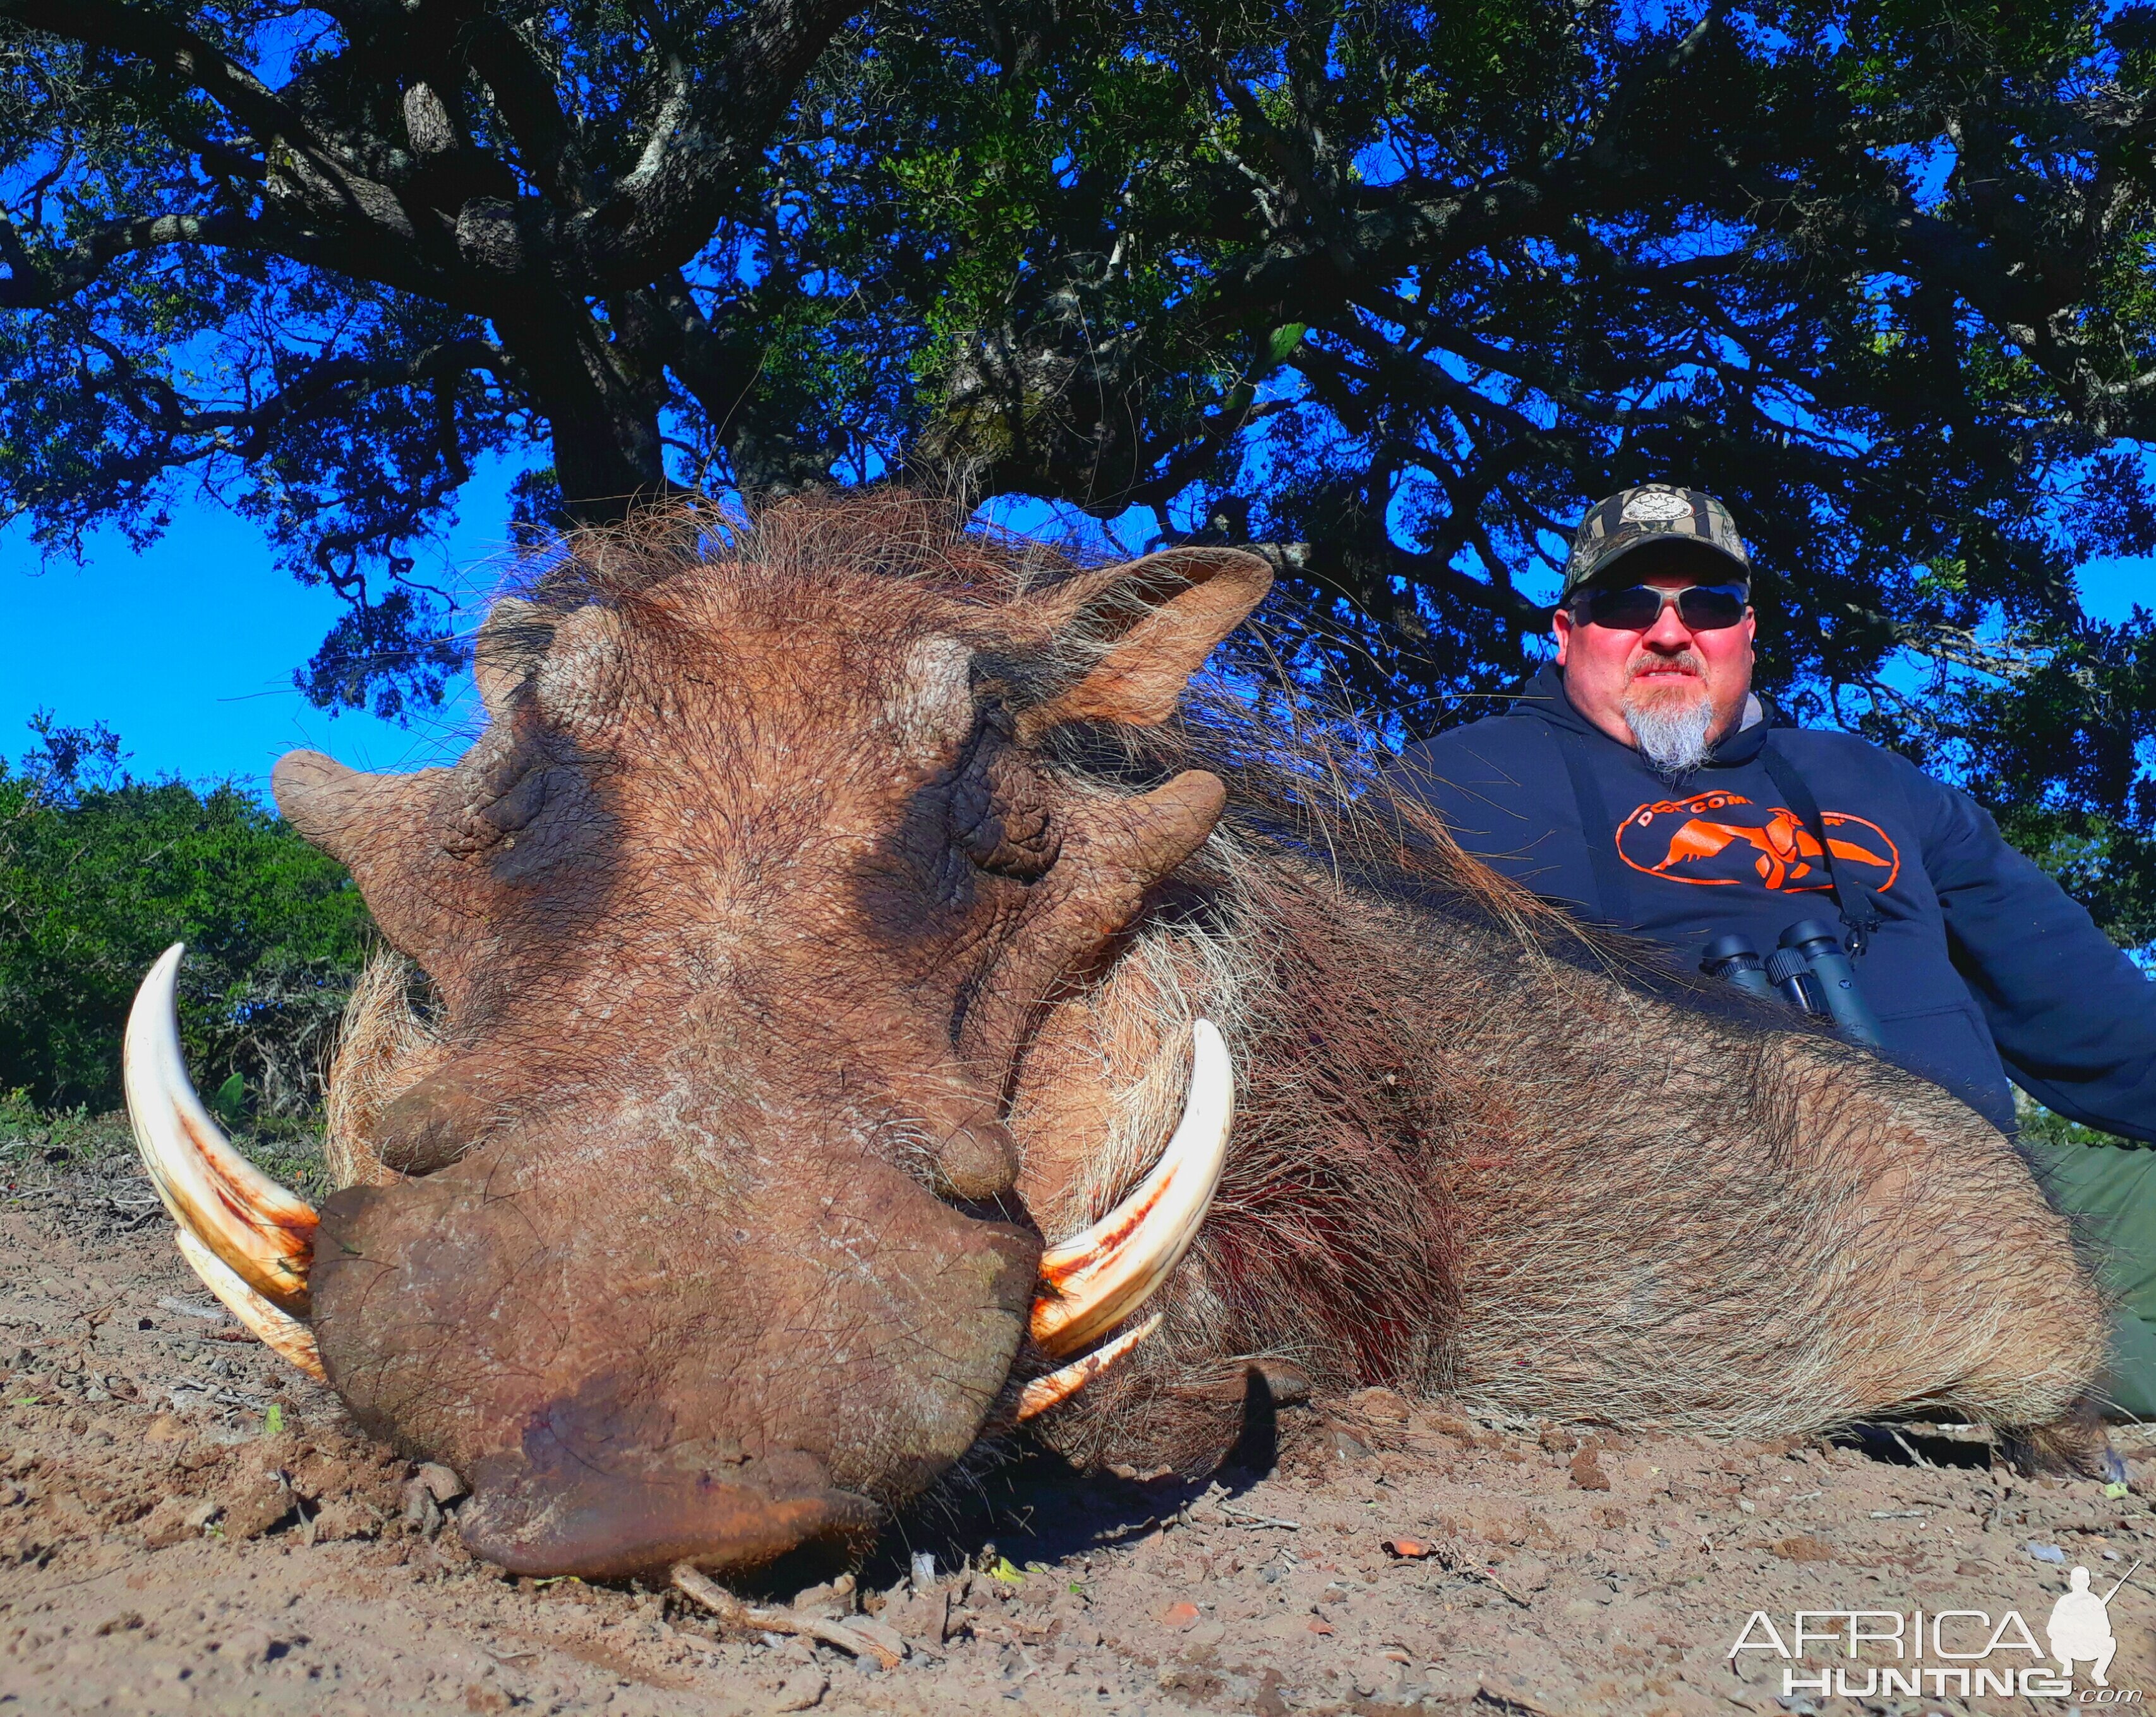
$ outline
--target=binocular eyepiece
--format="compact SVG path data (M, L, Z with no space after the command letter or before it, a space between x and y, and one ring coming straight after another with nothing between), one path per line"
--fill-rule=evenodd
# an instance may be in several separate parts
M1717 937L1706 945L1701 969L1763 1000L1782 1000L1807 1013L1830 1019L1843 1038L1862 1046L1878 1050L1883 1041L1879 1022L1858 989L1856 974L1839 933L1824 920L1805 919L1783 931L1777 949L1763 959L1750 938L1737 933Z

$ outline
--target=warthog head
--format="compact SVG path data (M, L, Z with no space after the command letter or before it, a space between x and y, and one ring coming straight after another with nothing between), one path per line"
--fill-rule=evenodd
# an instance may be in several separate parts
M278 766L275 792L290 822L352 870L384 936L429 978L439 1007L424 1041L394 1062L367 1109L365 1146L380 1166L314 1212L254 1177L199 1112L146 986L129 1042L129 1092L146 1152L205 1277L285 1351L320 1368L364 1423L410 1452L448 1462L473 1486L465 1540L512 1570L612 1576L666 1565L748 1566L817 1538L859 1536L1022 1406L1022 1385L1122 1327L1194 1228L1227 1131L1219 1070L1194 1083L1195 1170L1155 1175L1137 1203L1050 1259L1014 1188L1019 1153L1005 1125L1014 1067L1041 1008L1070 976L1105 959L1156 884L1204 841L1222 806L1221 782L1202 772L1112 786L1051 762L1049 738L1164 721L1193 671L1266 590L1263 563L1226 550L1187 550L1075 573L993 553L891 502L887 517L791 507L721 553L595 536L481 630L477 669L490 725L454 768L368 776L304 752Z

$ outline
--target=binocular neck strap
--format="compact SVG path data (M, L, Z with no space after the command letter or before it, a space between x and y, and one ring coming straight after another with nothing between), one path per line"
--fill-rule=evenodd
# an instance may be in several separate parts
M1849 931L1849 953L1852 959L1864 952L1871 936L1884 921L1875 891L1844 861L1838 861L1817 802L1799 772L1770 734L1763 745L1759 760L1791 812L1797 816L1821 851L1821 864L1831 886L1843 923Z
M1552 727L1546 729L1559 752L1569 777L1580 817L1599 922L1607 928L1630 928L1623 907L1630 894L1615 843L1615 826L1594 769L1589 737L1573 730Z

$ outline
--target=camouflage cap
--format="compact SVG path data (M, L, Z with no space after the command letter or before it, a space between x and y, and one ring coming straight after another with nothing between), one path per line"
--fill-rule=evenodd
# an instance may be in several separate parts
M1558 604L1568 602L1581 587L1599 578L1622 557L1645 543L1672 537L1692 539L1727 558L1748 586L1750 573L1748 553L1727 509L1718 499L1703 491L1661 484L1650 484L1622 491L1591 507L1575 532Z

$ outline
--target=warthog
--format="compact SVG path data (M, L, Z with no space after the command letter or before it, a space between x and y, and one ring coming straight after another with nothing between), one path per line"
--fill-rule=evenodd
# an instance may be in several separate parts
M369 980L336 1070L335 1146L352 1183L316 1212L261 1179L219 1139L187 1086L168 1014L175 950L151 977L129 1032L128 1087L143 1146L205 1278L295 1361L318 1370L371 1429L466 1479L465 1541L511 1570L593 1575L752 1565L814 1539L856 1539L1018 1416L1078 1459L1203 1465L1233 1442L1251 1373L1332 1391L1377 1383L1516 1411L1722 1434L1794 1432L1919 1406L2041 1434L2067 1457L2092 1457L2085 1400L2104 1353L2104 1306L2009 1143L1936 1087L1815 1032L1656 973L1471 862L1343 748L1285 738L1265 709L1185 684L1268 589L1264 563L1229 549L1186 548L1093 570L943 526L927 507L875 497L781 506L737 536L588 534L480 631L477 672L490 725L454 768L366 776L301 752L275 772L285 815L352 871L386 938L424 972L433 1001L414 1014L394 976Z

